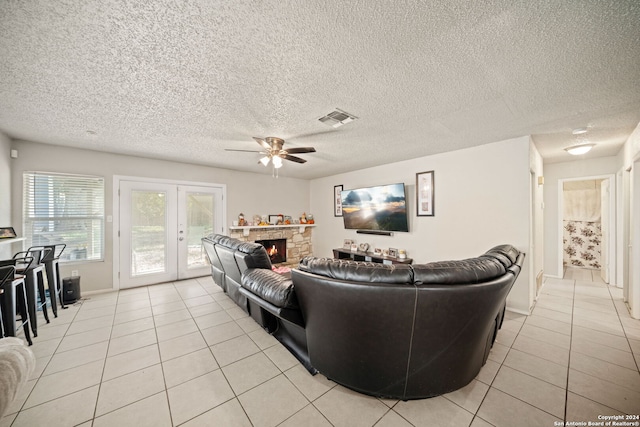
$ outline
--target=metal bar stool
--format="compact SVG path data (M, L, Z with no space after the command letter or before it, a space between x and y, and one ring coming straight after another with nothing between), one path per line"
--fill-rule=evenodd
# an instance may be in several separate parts
M17 314L20 313L20 323L24 329L25 337L30 346L32 342L29 330L30 325L25 288L24 276L14 274L16 270L14 265L5 265L0 267L0 286L4 291L1 296L2 310L4 318L4 336L16 336L16 326ZM8 261L2 261L3 264Z
M24 262L16 265L16 272L25 276L27 298L31 327L34 337L37 337L37 311L42 310L46 323L50 323L47 310L47 301L44 286L44 264L42 264L42 260L51 249L42 246L30 247L27 251L22 251L15 254L13 258L17 260L29 257L33 260L30 265L26 265ZM40 301L36 300L39 294Z
M41 262L45 263L48 286L50 295L51 307L55 317L57 318L57 305L56 298L59 298L61 308L66 310L63 300L62 282L59 271L59 266L58 264L60 256L66 247L66 244L57 244L53 245L45 245L44 247L49 249L49 252L45 254Z

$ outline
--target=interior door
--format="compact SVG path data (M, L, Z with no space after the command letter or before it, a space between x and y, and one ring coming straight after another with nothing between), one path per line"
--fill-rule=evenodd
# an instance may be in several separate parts
M609 213L610 205L610 179L606 179L601 182L601 230L602 234L601 245L601 269L600 271L603 281L608 284L610 280L609 273L609 265L610 267L609 255L610 229L609 231L610 217L610 211Z
M181 279L201 276L210 274L210 268L201 241L202 237L213 232L222 233L222 188L195 186L178 186L178 278Z
M202 237L213 232L222 233L223 209L221 187L189 186L167 183L120 180L119 284L121 288L140 286L202 276L211 273L201 242Z
M125 181L120 181L120 268L119 277L120 287L132 287L177 280L177 246L175 242L177 233L177 194L175 185L160 183Z

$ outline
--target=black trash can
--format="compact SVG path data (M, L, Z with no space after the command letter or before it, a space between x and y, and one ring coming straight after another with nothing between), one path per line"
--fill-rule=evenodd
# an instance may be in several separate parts
M65 304L69 303L73 303L81 298L80 291L80 276L74 276L70 277L63 278L63 288L62 293L63 297L63 301Z

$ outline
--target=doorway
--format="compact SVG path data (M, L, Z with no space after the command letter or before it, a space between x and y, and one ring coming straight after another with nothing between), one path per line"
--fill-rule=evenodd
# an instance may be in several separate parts
M113 246L118 248L118 275L114 276L119 288L127 288L202 276L210 273L210 268L201 244L201 238L213 232L221 233L223 221L223 186L186 184L156 180L145 180L141 178L122 178L117 181L118 203L118 242Z
M562 267L563 271L567 268L575 268L590 271L601 278L606 283L615 283L615 237L615 188L613 175L559 180L559 205L558 218L560 231L559 254L559 263Z

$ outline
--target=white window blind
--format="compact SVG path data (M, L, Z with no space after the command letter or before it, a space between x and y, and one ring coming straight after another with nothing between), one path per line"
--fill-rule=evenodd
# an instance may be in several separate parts
M23 202L24 206L23 221L23 230L29 246L50 245L64 243L66 247L60 258L61 261L92 260L103 260L104 250L104 181L103 177L34 172L28 172L23 174Z

